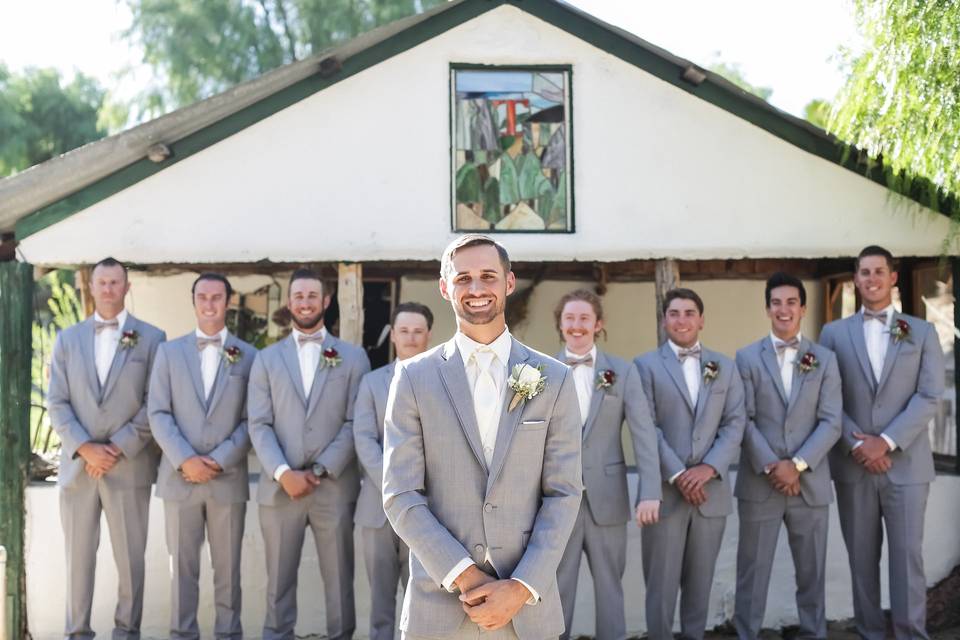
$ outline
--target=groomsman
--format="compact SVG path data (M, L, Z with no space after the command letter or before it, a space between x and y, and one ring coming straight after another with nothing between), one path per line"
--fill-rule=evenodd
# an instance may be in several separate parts
M216 617L213 635L217 638L242 638L240 562L248 486L247 455L250 448L246 417L247 380L257 349L230 334L225 326L226 312L233 290L226 277L216 273L203 273L193 282L192 293L197 329L160 347L151 377L148 407L151 430L163 453L156 492L164 502L166 538L172 575L170 637L174 639L200 639L197 616L202 541L207 537L214 575Z
M156 477L159 453L152 441L147 417L146 402L149 374L158 345L166 339L163 331L137 319L124 309L124 298L130 288L126 266L112 258L105 258L93 266L90 288L95 307L95 315L59 333L54 347L48 401L52 425L62 441L60 475L60 508L66 546L66 611L65 634L66 638L94 638L90 623L101 515L105 512L119 578L118 601L114 616L113 640L139 639L144 587L144 557L148 526L150 487Z
M648 637L655 640L671 638L678 591L682 591L680 607L682 637L698 640L704 636L712 581L727 517L733 510L728 468L738 454L745 425L743 385L733 360L701 346L698 336L704 324L702 299L690 289L673 289L664 296L662 321L669 340L659 348L635 359L657 429L663 494L659 522L642 529L642 551L645 582Z
M594 340L604 330L601 298L589 290L581 289L565 294L554 309L556 327L566 347L557 357L571 367L580 409L582 436L582 461L584 492L577 520L558 569L558 581L566 629L560 638L570 638L581 556L586 553L593 577L596 612L596 639L601 640L622 640L626 635L622 580L626 564L627 534L626 525L631 516L621 431L625 419L630 430L639 478L636 518L639 526L658 522L661 490L657 437L638 371L628 362L599 350Z
M393 640L395 628L396 595L398 582L405 587L409 576L409 550L387 521L383 506L381 489L383 473L383 427L389 389L398 361L406 360L425 351L429 343L434 316L427 306L414 302L405 302L398 305L392 314L390 338L395 349L397 360L365 375L361 381L354 411L354 433L357 456L364 473L354 521L361 529L361 538L366 569L371 591L370 640Z
M354 559L352 518L359 490L359 471L355 456L353 432L353 408L360 380L371 367L363 349L330 336L323 324L323 316L332 296L325 289L318 272L298 268L291 276L288 288L288 306L294 326L290 336L259 352L251 370L248 391L248 416L251 441L262 466L257 497L266 554L267 580L267 608L262 638L293 640L297 615L296 584L306 526L313 532L324 589L327 635L330 640L350 638L355 628L353 581Z
M505 328L505 300L516 288L507 250L486 235L465 235L450 243L441 258L440 290L456 314L458 331L450 341L420 356L399 363L389 394L385 431L383 496L389 521L411 549L410 573L400 626L406 638L476 638L538 640L557 636L565 630L556 580L558 564L577 515L582 493L580 457L580 418L573 378L566 366L519 343Z
M778 272L767 281L765 291L766 311L771 323L771 334L737 352L736 361L744 384L747 421L735 491L738 501L740 528L737 559L737 584L734 623L741 640L757 639L761 628L781 522L785 524L794 563L800 638L827 639L825 608L825 567L830 503L833 499L827 455L840 436L842 407L841 386L835 354L801 335L799 325L806 312L806 291L800 279Z
M883 247L868 246L858 256L854 281L863 303L860 313L824 326L820 343L836 352L843 386L842 436L829 456L837 494L841 528L848 552L852 576L854 612L858 632L863 638L879 640L885 636L886 624L880 598L879 565L885 525L888 538L890 598L894 633L897 638L926 638L926 588L922 552L924 517L930 482L934 480L934 466L927 431L944 391L944 360L936 330L929 322L895 311L891 293L898 280L893 256Z

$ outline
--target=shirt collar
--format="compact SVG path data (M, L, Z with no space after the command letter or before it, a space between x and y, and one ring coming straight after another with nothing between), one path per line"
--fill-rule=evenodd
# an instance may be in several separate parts
M211 338L219 336L221 341L221 345L224 346L226 342L228 333L226 326L225 326L214 336L209 336L199 329L199 327L195 329L195 333L196 337L201 338Z
M299 349L301 346L298 339L299 335L314 335L312 334L305 334L293 327L291 333L291 338L294 342L295 346ZM322 337L321 339L321 343L326 341L327 337L325 326L321 326L318 332Z
M484 345L475 341L459 331L455 335L454 339L465 365L469 362L470 357L476 349L486 346L492 351L500 362L504 367L508 366L510 353L512 346L512 337L506 327L503 332L492 342L488 345Z
M892 324L894 315L896 311L895 305L892 303L885 308L880 310L880 312L887 312L885 327L890 328ZM865 310L865 306L861 306L860 313L863 314Z
M595 344L594 345L588 353L589 354L575 354L565 347L564 352L566 358L572 360L585 358L589 355L592 359L593 363L593 367L595 367L597 362L597 348Z
M126 322L128 315L129 315L125 308L121 310L121 311L115 318L118 322L118 330L122 330ZM94 318L95 322L105 322L101 315L95 311L94 314Z
M781 343L786 342L779 338L771 331L770 336L771 341L774 347ZM798 340L798 344L796 348L799 348L799 344L803 340L802 336L802 332L798 332L796 336L797 340Z
M672 340L668 339L667 343L675 355L679 358L679 352L683 348L675 344ZM699 339L695 344L689 348L694 348L700 345ZM702 352L702 346L701 349Z

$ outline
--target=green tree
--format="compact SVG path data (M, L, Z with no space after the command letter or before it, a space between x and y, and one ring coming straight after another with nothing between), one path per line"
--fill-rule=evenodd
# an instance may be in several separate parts
M737 63L730 63L717 60L707 68L722 76L742 89L757 96L764 100L768 100L773 92L773 88L756 86L747 81L739 64Z
M0 63L0 177L19 171L107 135L109 127L106 122L100 122L100 112L108 102L105 90L92 78L78 73L69 84L64 84L58 71L51 69L28 69L16 75ZM110 109L116 121L117 105L111 105Z
M809 122L823 129L827 130L832 107L828 101L821 99L814 99L805 105L804 110L804 118Z
M864 38L865 47L861 54L845 55L850 75L835 101L829 124L833 133L881 160L891 188L906 194L918 191L917 176L932 181L922 192L934 208L942 206L943 191L951 195L954 215L960 214L956 197L960 190L960 36L960 12L956 3L930 0L855 0L854 5L859 28Z
M143 96L141 107L147 113L153 115L194 102L275 68L321 51L375 27L441 4L444 0L203 0L126 0L133 17L132 25L123 34L127 40L142 47L145 61L156 73L155 86Z

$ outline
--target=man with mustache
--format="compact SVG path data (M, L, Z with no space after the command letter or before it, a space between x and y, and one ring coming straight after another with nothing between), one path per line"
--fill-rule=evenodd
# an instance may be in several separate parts
M384 506L391 524L411 549L410 574L400 626L406 638L478 638L540 640L557 637L564 629L556 578L558 564L576 517L582 494L580 458L580 416L572 375L564 365L527 347L512 337L505 324L504 304L517 285L505 247L485 235L465 235L453 241L442 254L439 287L442 296L452 304L459 330L449 342L398 364L389 395L384 435Z
M313 531L324 588L327 635L330 640L349 639L356 628L353 586L354 555L352 518L359 490L360 475L356 460L353 435L353 407L362 376L371 368L364 350L329 335L323 324L323 314L332 299L317 272L300 268L290 276L287 305L295 327L290 336L260 351L251 371L248 394L248 420L251 440L262 466L257 495L266 554L267 582L267 609L262 638L292 640L297 617L296 583L306 526Z

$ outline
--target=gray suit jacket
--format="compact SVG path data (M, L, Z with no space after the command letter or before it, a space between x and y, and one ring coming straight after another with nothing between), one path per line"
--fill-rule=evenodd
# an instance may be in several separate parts
M383 490L385 509L393 527L411 549L410 579L406 592L400 626L407 634L440 638L453 634L466 616L456 594L448 593L440 583L464 557L483 565L487 551L499 576L518 578L535 589L542 598L536 606L524 606L512 621L517 635L523 640L557 637L564 629L556 578L558 565L578 513L582 492L580 456L580 416L574 383L566 366L513 340L509 361L510 371L519 362L542 366L547 385L541 393L508 412L514 392L507 388L491 465L486 466L464 365L454 339L417 357L399 363L390 390L386 416Z
M587 418L582 430L582 458L583 480L589 499L588 504L595 522L600 525L624 524L633 518L629 500L621 434L623 422L627 420L638 472L638 500L660 500L662 495L657 437L638 371L628 362L598 349L594 367L596 376L605 370L613 371L616 379L610 388L597 388L595 383ZM565 359L565 353L561 352L557 359Z
M735 494L739 499L756 502L767 500L774 491L764 472L766 465L799 455L810 467L800 475L801 496L809 506L828 505L833 499L827 455L841 434L842 399L840 379L835 355L829 350L803 337L798 348L798 359L811 352L820 365L805 374L795 367L790 397L786 398L776 352L769 335L737 352L736 361L744 384L747 421Z
M706 485L707 501L698 508L705 517L728 516L732 511L732 495L728 473L729 466L737 458L745 426L744 395L742 382L734 361L717 352L702 348L701 363L716 362L719 366L718 376L711 381L702 381L696 407L691 401L680 363L667 342L660 348L637 357L634 361L640 372L644 390L657 428L663 491L661 514L666 515L684 500L678 489L668 483L671 477L689 467L702 463L711 465L720 474Z
M315 463L321 464L337 482L335 486L344 502L354 502L358 493L359 473L356 463L353 436L353 410L360 379L371 368L364 350L328 334L322 345L322 350L336 349L343 361L335 367L322 367L322 357L308 397L304 395L296 344L292 335L259 352L250 373L247 408L250 438L263 468L259 481L257 500L260 504L275 505L291 500L272 476L279 466L285 463L295 470L308 469Z
M367 527L379 528L385 525L387 520L383 506L381 489L383 472L383 434L387 400L391 382L396 369L396 362L392 362L365 375L361 381L355 404L353 425L356 452L363 474L360 494L354 519L356 524Z
M247 455L250 445L247 429L246 406L247 379L257 352L255 348L228 333L224 348L238 347L242 354L239 360L231 365L222 356L209 400L204 395L200 356L196 346L196 333L191 333L162 345L158 351L151 377L148 410L151 429L163 452L156 492L159 498L177 501L186 501L199 486L187 482L178 471L187 459L196 455L210 455L224 471L208 483L214 500L224 503L243 502L249 497L247 463Z
M54 345L48 403L52 425L63 443L58 484L69 489L84 472L85 462L76 454L79 447L88 441L115 444L124 454L113 469L101 480L112 489L148 487L155 480L159 451L153 443L148 422L146 404L149 376L157 348L166 338L164 332L128 314L122 332L135 331L138 335L137 344L129 348L118 346L106 383L101 387L97 374L94 354L95 326L93 316L60 332Z
M896 313L894 319L903 319L910 327L910 336L899 342L891 341L887 351L880 380L875 380L867 353L863 332L863 314L858 313L848 318L832 322L823 327L820 343L836 352L843 388L843 409L842 436L829 456L833 479L838 482L857 482L867 471L848 455L856 441L852 434L857 431L874 435L887 434L899 447L891 453L892 467L886 474L894 484L914 484L931 482L935 475L932 455L927 431L929 422L934 416L944 391L945 364L936 331L932 324L912 316Z

